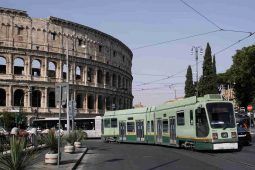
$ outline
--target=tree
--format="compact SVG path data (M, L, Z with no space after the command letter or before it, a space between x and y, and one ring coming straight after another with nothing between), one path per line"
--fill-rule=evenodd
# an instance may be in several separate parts
M205 52L203 66L203 74L200 78L199 85L199 95L202 96L206 94L214 94L218 93L217 86L216 69L216 61L212 62L211 48L208 42L207 45ZM214 65L215 63L215 67Z
M193 79L191 66L189 64L187 71L185 85L185 97L190 97L195 95L195 87L193 83Z
M231 74L232 78L231 78L235 83L234 90L236 99L239 106L243 106L246 107L249 103L250 105L255 98L255 77L254 73L255 59L255 45L251 45L253 46L245 47L241 50L238 50L236 54L233 57L233 63L230 69Z

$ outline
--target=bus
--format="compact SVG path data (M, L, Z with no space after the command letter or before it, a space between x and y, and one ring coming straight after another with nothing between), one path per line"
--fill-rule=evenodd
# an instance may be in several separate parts
M74 123L75 121L75 128L84 130L87 134L87 137L90 138L100 138L101 136L101 121L102 117L101 116L97 116L93 118L75 118ZM55 128L57 129L58 127L58 122L59 122L58 118L44 118L40 119L37 119L33 120L32 125L32 127L35 127L42 130L46 129ZM67 120L65 119L61 119L61 129L65 130L63 131L67 130ZM72 128L72 123L70 120L70 125Z

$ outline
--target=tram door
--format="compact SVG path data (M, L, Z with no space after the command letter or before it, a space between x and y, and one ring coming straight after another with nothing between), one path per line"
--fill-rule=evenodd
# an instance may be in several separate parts
M142 120L137 120L136 123L136 131L137 141L144 141L144 121Z
M157 119L157 131L156 142L158 143L162 143L162 119Z
M126 122L124 121L120 121L119 124L119 140L121 141L125 141L126 139Z
M170 124L169 128L171 129L169 129L170 135L170 144L176 144L176 129L175 116L171 117L169 117L169 123L170 121L169 125Z

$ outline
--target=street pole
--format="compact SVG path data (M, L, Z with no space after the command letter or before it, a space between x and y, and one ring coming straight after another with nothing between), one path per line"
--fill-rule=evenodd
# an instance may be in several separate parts
M69 114L70 116L69 109L69 87L68 85L67 92L67 99L66 104L67 108L66 106L67 111L66 109L67 117L67 132L69 135L70 131L70 118ZM68 41L66 44L66 53L67 69L67 76L66 80L68 81L66 81L69 85L69 56L68 45Z
M200 53L201 55L203 51L202 47L198 46L193 46L191 49L191 55L193 55L193 50L195 50L195 54L196 66L196 102L199 94L198 93L198 52L200 49Z
M60 96L59 107L59 126L58 131L59 129L58 134L58 167L59 169L60 159L60 131L61 117L61 113L62 99L62 86L60 86L60 94L59 98Z

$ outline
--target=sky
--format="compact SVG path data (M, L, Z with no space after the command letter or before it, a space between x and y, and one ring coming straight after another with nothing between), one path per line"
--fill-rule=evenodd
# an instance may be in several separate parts
M33 18L46 18L50 16L54 16L75 22L94 28L111 35L125 43L133 51L133 59L132 64L134 104L140 103L146 106L158 105L172 99L184 96L184 85L186 72L188 65L192 65L193 79L196 80L195 56L190 54L190 50L194 46L202 47L205 51L206 43L209 42L212 49L212 54L216 54L216 64L218 73L224 72L232 65L232 57L238 49L254 44L254 35L240 42L238 41L249 35L248 33L227 31L219 31L201 36L197 36L176 41L171 41L176 39L209 32L221 29L251 32L255 32L255 12L254 8L255 4L255 0L215 0L211 1L197 0L130 0L126 1L114 0L102 0L98 1L94 0L45 0L41 1L31 0L0 0L0 6L3 7L24 10ZM201 76L203 55L199 55L199 69L198 74ZM181 1L185 2L205 16L201 16ZM170 41L159 45L149 46L145 48L139 48L147 45L160 43ZM231 48L224 49L236 42Z

